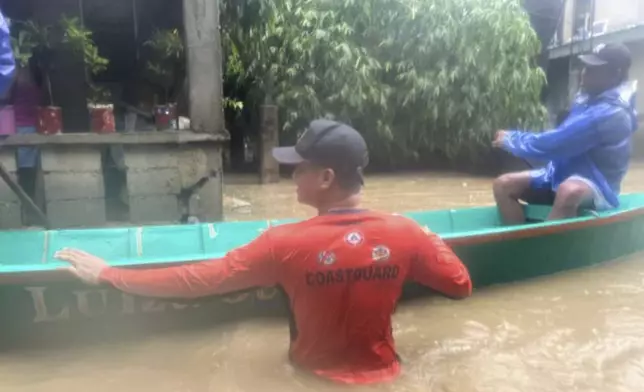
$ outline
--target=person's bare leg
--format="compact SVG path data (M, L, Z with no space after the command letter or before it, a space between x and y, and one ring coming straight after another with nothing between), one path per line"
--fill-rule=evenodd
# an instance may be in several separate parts
M556 193L555 201L552 210L547 219L550 220L556 220L572 218L577 216L579 208L583 205L589 203L593 200L593 191L585 182L573 179L570 179L563 182L559 187Z
M494 180L493 187L494 197L502 219L503 223L510 225L525 224L525 217L522 206L519 202L520 197L529 190L531 181L530 172L506 173Z

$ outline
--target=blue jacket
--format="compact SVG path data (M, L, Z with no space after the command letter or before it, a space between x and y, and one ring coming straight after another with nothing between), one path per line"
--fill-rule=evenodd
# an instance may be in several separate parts
M2 13L0 11L0 97L4 97L8 91L12 84L16 66L12 48L9 27Z
M537 188L550 187L555 191L562 182L574 175L583 177L593 182L602 193L607 202L614 207L618 206L621 183L629 165L631 152L631 136L637 128L637 115L635 109L636 82L627 82L592 99L585 95L578 95L567 118L558 128L540 133L533 133L517 131L509 131L503 141L503 149L520 158L550 161L546 167L533 173L532 186Z

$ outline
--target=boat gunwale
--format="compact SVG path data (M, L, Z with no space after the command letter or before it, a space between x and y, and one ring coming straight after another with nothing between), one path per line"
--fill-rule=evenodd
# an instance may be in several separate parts
M445 242L452 246L463 246L478 245L483 243L528 238L556 234L562 232L570 231L602 226L627 221L644 215L644 206L611 212L603 216L596 216L580 217L570 220L564 220L504 227L485 233L473 233L469 235L451 237L450 235L443 236Z
M634 219L644 215L644 206L642 206L613 212L603 216L594 217L582 217L572 220L543 223L500 228L492 232L455 236L446 235L442 236L447 244L452 247L460 247L476 245L550 235L568 231L577 230L619 223ZM4 272L0 273L0 285L13 285L56 282L76 280L64 266L51 270L36 271ZM201 260L194 260L171 261L140 264L123 265L118 267L136 269L169 267L197 262Z

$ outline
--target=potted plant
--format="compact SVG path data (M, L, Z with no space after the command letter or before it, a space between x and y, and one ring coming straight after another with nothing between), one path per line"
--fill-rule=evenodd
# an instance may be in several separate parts
M99 133L110 133L115 132L115 124L111 97L108 90L103 87L97 86L92 77L106 70L109 63L109 60L99 55L98 48L92 38L92 32L87 29L81 24L79 19L74 17L71 18L64 16L61 20L61 26L63 30L63 44L68 45L72 52L81 57L85 65L86 71L86 80L89 88L88 101L88 108L91 120L91 131Z
M113 104L111 103L111 95L109 90L104 87L95 85L94 83L89 83L88 109L90 113L91 127L91 131L98 133L111 133L115 132L115 121L113 111Z
M15 56L20 66L26 67L33 58L36 65L42 73L43 81L46 90L47 106L40 106L38 110L38 121L37 132L43 134L57 134L62 132L62 109L55 105L50 75L52 67L52 49L55 45L52 41L51 26L43 26L38 24L33 21L19 21L15 23L17 33L13 39Z
M185 51L182 37L178 29L170 30L156 30L150 39L143 44L149 49L149 58L146 64L146 68L148 79L163 90L163 100L162 104L155 104L154 111L155 123L158 130L164 130L177 128L177 115L176 102L177 94L180 89L178 88L185 74L185 59L184 55Z

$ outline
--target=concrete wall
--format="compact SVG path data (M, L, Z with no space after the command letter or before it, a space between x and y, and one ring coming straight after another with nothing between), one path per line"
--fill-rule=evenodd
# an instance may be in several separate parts
M209 221L222 219L223 215L222 207L223 202L221 148L217 147L204 148L197 145L176 146L172 145L133 145L124 147L125 164L127 172L127 188L130 222L142 224L176 222L186 215L196 216L200 219ZM204 178L209 178L202 187L195 190L191 197L184 199L181 194Z
M631 25L644 22L644 0L595 0L595 21L607 20L608 22L607 31L613 31L622 29Z
M608 20L607 32L623 29L635 24L644 22L644 0L595 0L595 14L594 21ZM572 31L574 18L573 15L573 4L575 0L566 1L565 11L562 22L563 26L562 30L563 34L563 39L562 43L568 42L571 38L574 32Z
M125 206L119 225L127 225L127 221L138 225L178 223L190 215L202 221L217 221L223 219L223 181L221 153L223 138L183 131L185 132L160 132L98 135L94 134L62 134L53 139L49 136L39 135L17 135L8 137L0 153L0 161L9 173L15 177L16 168L15 151L18 146L26 145L39 147L41 153L39 180L37 186L37 200L43 199L46 214L53 228L90 227L100 227L108 223L106 189L116 190ZM22 223L20 203L5 183L0 180L0 229L19 228ZM106 153L113 151L115 145L123 152L115 164L125 176L125 184L105 183L106 167L112 167Z
M59 228L102 226L106 221L105 192L102 165L102 148L98 146L43 146L41 150L41 163L43 175L43 188L46 213L52 225Z
M567 42L571 39L572 35L573 15L572 17L573 8L573 4L574 0L567 0L565 3L565 7L564 14L562 20L563 27L561 30L564 37L560 37L561 41L560 43Z

